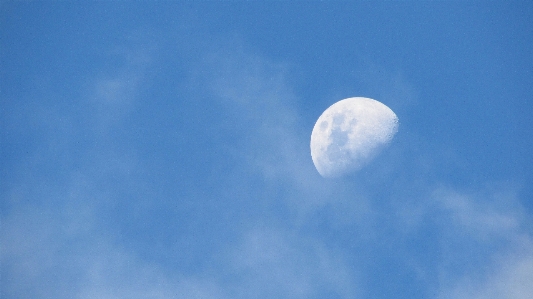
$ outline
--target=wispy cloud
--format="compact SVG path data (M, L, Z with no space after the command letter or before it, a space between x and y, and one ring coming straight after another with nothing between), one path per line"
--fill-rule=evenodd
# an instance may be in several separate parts
M319 176L313 169L308 147L309 132L302 127L293 103L294 98L283 77L283 68L242 52L239 56L215 54L211 64L204 65L206 75L202 79L209 83L213 98L225 102L228 121L239 138L233 149L245 171L241 169L234 172L236 182L248 183L247 172L264 181L260 187L272 195L266 200L281 203L281 212L289 215L289 227L279 226L283 221L276 216L272 223L264 220L274 215L268 212L255 223L245 223L235 228L238 241L214 250L226 252L218 257L218 265L200 267L192 273L174 269L150 260L130 246L120 230L126 224L124 218L134 215L127 208L138 209L150 200L154 186L139 180L140 167L147 163L128 149L114 144L126 127L126 120L141 99L139 95L144 85L146 64L130 63L89 80L82 100L86 122L73 124L76 132L87 134L82 140L89 145L75 154L73 164L68 163L55 180L42 175L32 178L31 173L21 176L10 193L12 206L2 219L2 273L11 280L2 282L2 293L27 298L259 298L269 294L289 298L321 297L326 291L351 299L354 293L353 274L344 266L341 258L319 240L301 235L294 226L295 216L305 210L314 211L328 201L328 187L324 190L318 185ZM59 158L41 154L36 158L43 162L52 163ZM66 151L79 148L73 139L66 147ZM293 212L283 212L291 204ZM262 228L256 226L261 222L269 224ZM17 195L21 186L29 187ZM59 118L49 118L55 125ZM279 198L274 198L276 193L285 193ZM56 114L68 113L59 109Z
M489 274L481 278L477 275L473 275L462 277L458 283L452 287L444 290L439 294L438 298L454 298L477 299L485 298L490 299L523 299L530 298L533 294L533 288L530 283L533 279L533 246L530 239L527 244L524 244L524 250L507 252L505 256L497 259L491 268Z
M514 256L521 239L529 239L528 233L523 230L524 221L522 209L512 188L501 186L485 190L481 187L473 194L449 188L435 187L435 180L406 181L401 186L390 185L399 192L390 198L377 200L376 193L365 193L365 186L360 190L344 186L342 180L338 182L326 182L316 176L308 155L309 128L303 128L295 104L297 97L283 79L283 75L287 70L284 66L271 63L240 51L230 55L218 54L210 56L206 69L215 70L208 74L213 92L234 114L235 122L245 124L242 142L237 145L246 159L248 167L254 169L267 180L278 182L278 186L287 184L292 191L285 197L296 211L307 216L294 218L299 225L308 225L308 221L317 221L308 215L330 213L328 225L339 233L349 227L363 229L362 235L373 236L368 239L359 235L354 235L354 242L364 242L368 246L378 246L381 233L399 242L396 252L403 252L404 256L398 258L425 283L425 289L435 289L442 297L453 298L448 291L461 289L462 281L475 277L487 277L478 281L478 286L501 277L505 280L528 278L528 255L515 266L502 268L493 260L502 255ZM248 239L238 253L248 257L241 267L250 273L249 282L266 280L262 275L275 279L277 273L272 273L280 264L289 267L282 273L293 273L295 265L283 262L291 254L280 249L270 249L279 246L285 249L292 248L291 244L279 245L289 238L299 238L282 230L275 234L258 235L257 231L248 232ZM370 80L380 86L387 86L393 95L382 94L405 109L416 95L400 75ZM416 234L417 242L426 234L433 234L427 249L419 248L410 252L409 248L415 245L403 240ZM300 287L292 290L313 293L308 288L310 277L294 280L284 277ZM497 293L504 297L514 295L511 289L499 287ZM411 147L402 153L409 154L418 145L402 143L396 146ZM425 164L417 165L423 173L431 170L435 165ZM401 169L383 165L387 169L373 170L369 174ZM357 265L352 265L345 273L357 273ZM353 281L344 285L345 289L356 290ZM528 288L523 288L521 294L530 294ZM314 241L320 243L321 237L317 234ZM305 269L304 273L313 273L314 269ZM332 248L324 246L326 254ZM401 208L400 203L408 204ZM255 259L249 258L251 252Z
M152 60L149 51L119 51L126 65L96 75L88 81L84 96L88 121L69 134L93 132L82 150L67 142L66 151L75 151L75 163L66 163L53 180L44 173L31 172L17 177L3 195L10 208L3 212L1 229L2 293L23 298L200 298L213 299L236 298L352 298L370 293L368 282L398 284L403 273L411 274L425 292L439 298L530 298L533 292L528 282L533 280L533 243L524 213L514 189L502 186L465 192L456 187L435 187L435 183L413 175L424 175L434 170L430 154L416 162L422 152L415 138L396 145L398 149L372 167L344 180L329 181L322 179L313 166L309 150L310 128L305 126L298 109L298 95L292 92L288 78L289 66L251 54L237 42L228 48L194 55L201 58L191 63L189 87L200 99L175 99L186 109L188 105L206 105L196 109L203 111L213 106L220 109L215 120L195 121L199 133L185 135L182 145L214 126L224 138L220 150L224 165L201 165L218 183L214 189L204 181L180 185L185 191L172 187L182 183L180 178L168 178L150 169L151 159L135 154L135 142L116 147L114 143L126 130L128 117L141 101L151 101L141 96L147 85L147 70ZM413 92L399 75L369 80L380 86L390 86L389 100L407 101L414 97ZM193 271L178 266L188 245L195 259L202 260ZM60 155L40 154L30 159L61 163ZM140 242L136 234L158 234L163 230L161 239ZM222 230L230 230L228 240L209 243ZM169 220L158 226L150 224L161 219L162 211L169 213ZM131 244L136 241L149 248L148 253ZM62 120L56 117L46 117L53 126ZM174 111L164 111L163 116L175 119ZM400 269L393 269L387 264L390 258ZM164 250L158 251L156 241L163 243ZM186 130L174 123L174 131ZM205 243L214 247L206 254ZM177 157L171 155L161 165ZM166 151L179 151L173 145ZM373 264L385 264L381 270ZM159 181L169 180L168 186ZM204 241L190 245L197 239Z
M270 227L264 227L251 230L244 234L242 242L231 251L230 259L231 267L231 277L239 279L238 287L234 287L238 298L259 298L272 297L295 298L321 298L333 294L340 298L353 298L356 294L354 276L345 266L339 254L334 252L316 239L303 237L297 233Z
M442 223L442 230L445 234L442 238L442 245L445 252L449 250L449 255L443 255L441 263L441 291L438 298L530 298L533 294L533 289L527 281L533 280L533 242L527 226L528 220L519 201L514 188L500 184L496 184L490 188L472 194L440 189L436 191L434 196L441 219L448 219L449 226ZM453 273L456 268L448 266L453 262L464 261L474 267L465 267L467 272Z
M239 139L233 146L237 149L236 160L245 161L245 166L259 175L268 182L278 185L285 185L289 193L286 197L288 204L293 206L297 213L307 213L336 200L330 195L336 184L324 181L314 167L310 155L310 133L312 128L304 127L302 118L296 108L298 99L297 95L293 92L287 79L290 70L288 66L282 63L275 63L249 53L241 46L235 46L232 50L209 53L206 57L195 69L202 69L204 84L210 88L212 96L225 107L226 116L232 123L231 129L238 130Z
M504 190L494 194L489 193L469 195L449 190L438 189L433 196L442 211L449 216L458 229L469 233L471 237L475 238L482 241L488 241L495 238L505 239L510 238L520 230L520 212L516 210L517 206L515 194L508 192L508 194L498 194Z

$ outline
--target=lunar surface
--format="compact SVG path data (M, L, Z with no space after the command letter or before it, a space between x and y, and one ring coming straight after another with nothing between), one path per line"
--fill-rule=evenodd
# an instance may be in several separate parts
M342 100L334 104L324 111L317 121L312 131L310 144L312 159L317 170L323 177L338 177L358 170L371 161L392 139L398 129L398 119L396 115L390 108L378 101L369 98L359 97L355 97Z

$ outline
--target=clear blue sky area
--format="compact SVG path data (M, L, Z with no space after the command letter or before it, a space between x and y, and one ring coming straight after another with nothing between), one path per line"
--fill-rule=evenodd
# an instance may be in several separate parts
M58 2L2 1L0 7L0 298L184 298L226 299L243 298L494 298L533 299L533 5L529 2L173 2L138 1ZM342 98L365 96L387 104L400 119L399 131L386 149L361 171L336 179L322 179L311 161L309 142L314 123L325 109Z

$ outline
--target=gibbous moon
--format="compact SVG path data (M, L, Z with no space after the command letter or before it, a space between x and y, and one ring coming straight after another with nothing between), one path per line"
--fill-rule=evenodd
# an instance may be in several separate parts
M354 97L342 100L334 104L324 111L317 121L312 131L310 144L312 159L317 170L323 177L338 177L360 169L372 160L379 151L389 143L398 130L398 119L396 115L390 108L378 101L369 98L359 97Z

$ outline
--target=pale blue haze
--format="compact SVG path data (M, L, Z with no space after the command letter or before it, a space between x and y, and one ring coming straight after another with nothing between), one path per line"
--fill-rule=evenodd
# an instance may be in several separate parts
M0 299L126 298L229 299L237 298L533 298L533 4L526 2L175 2L136 1L60 2L2 1L0 11ZM371 163L354 174L335 179L323 179L314 168L309 149L311 131L320 114L334 102L356 96L373 98L389 106L399 118L399 130L389 146Z

